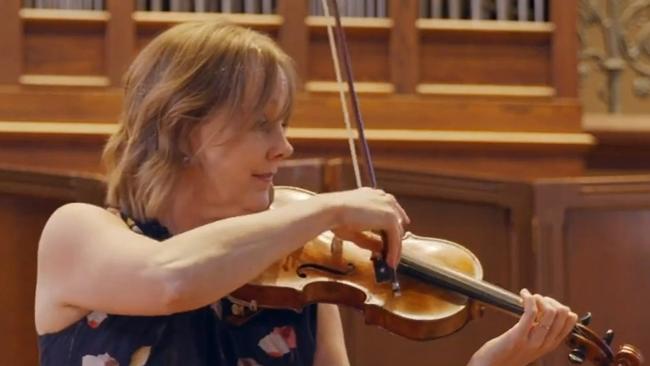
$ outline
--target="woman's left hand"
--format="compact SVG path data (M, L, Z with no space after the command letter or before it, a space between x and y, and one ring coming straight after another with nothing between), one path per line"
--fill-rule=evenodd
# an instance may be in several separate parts
M554 349L563 342L577 321L577 315L554 299L536 294L532 295L525 289L520 292L524 305L524 313L518 322L511 328L499 336L485 343L473 356L467 366L484 366L491 365L514 366L524 366L534 361Z

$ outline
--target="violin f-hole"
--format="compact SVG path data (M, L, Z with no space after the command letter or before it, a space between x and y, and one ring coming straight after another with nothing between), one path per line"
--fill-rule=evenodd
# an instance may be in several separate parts
M324 265L313 263L306 263L299 266L296 270L297 275L301 278L306 278L308 274L304 271L309 269L323 272L334 275L339 275L344 276L353 273L356 269L355 265L351 263L347 263L347 268L343 269L331 267Z

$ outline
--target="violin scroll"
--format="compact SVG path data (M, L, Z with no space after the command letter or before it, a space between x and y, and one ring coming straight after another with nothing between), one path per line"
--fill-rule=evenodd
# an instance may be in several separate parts
M614 364L622 366L636 366L641 365L644 361L643 355L640 350L633 346L628 344L624 344L624 345L620 347L614 358Z
M631 345L627 344L622 345L616 353L612 352L611 343L614 337L614 331L609 329L601 339L594 331L587 327L591 320L591 314L589 313L580 319L572 332L567 339L567 344L572 350L569 354L569 362L576 364L583 364L586 360L591 364L601 366L638 366L644 363L643 355L637 348Z

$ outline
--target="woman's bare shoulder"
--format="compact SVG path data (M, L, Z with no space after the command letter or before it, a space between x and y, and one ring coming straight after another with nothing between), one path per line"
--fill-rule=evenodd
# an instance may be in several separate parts
M56 209L51 216L51 218L56 217L66 217L78 215L88 215L109 216L113 217L116 216L112 211L112 209L110 209L92 204L79 202L71 202L63 205Z
M51 215L42 231L38 250L37 279L35 301L35 322L39 334L57 331L66 327L87 314L90 309L98 309L103 304L111 303L108 298L116 295L114 291L109 294L97 293L104 281L111 273L111 269L120 268L118 264L127 263L143 256L138 257L131 251L125 250L122 244L138 240L146 240L141 236L132 232L119 216L102 207L83 203L71 203L60 207ZM138 262L133 268L145 266Z
M53 243L72 243L101 234L107 231L120 230L130 231L120 217L106 208L86 203L68 203L55 210L49 218L44 227L40 237L39 247L50 245Z

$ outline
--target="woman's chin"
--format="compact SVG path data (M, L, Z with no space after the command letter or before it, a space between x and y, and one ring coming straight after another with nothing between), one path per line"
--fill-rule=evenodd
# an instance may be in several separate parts
M270 198L267 192L263 194L255 195L249 199L246 205L246 210L252 213L264 211L268 209L270 204Z

